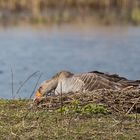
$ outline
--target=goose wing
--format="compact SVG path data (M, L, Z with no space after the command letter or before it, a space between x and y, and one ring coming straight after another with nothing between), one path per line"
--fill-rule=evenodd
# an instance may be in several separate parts
M78 78L84 83L84 89L89 91L93 91L93 90L106 88L107 89L119 89L121 88L121 84L113 81L114 80L109 80L109 78L107 78L98 74L94 73L82 73L84 74L79 74L74 76Z
M120 75L114 74L105 73L97 71L96 71L92 71L88 73L92 73L104 78L110 80L108 81L116 82L122 85L123 88L124 86L124 88L128 86L139 86L140 84L140 80L128 80L127 78L119 76Z
M103 72L96 71L92 71L88 73L92 73L105 78L106 79L107 79L114 82L125 81L129 80L128 79L124 77L122 77L116 74L103 73Z

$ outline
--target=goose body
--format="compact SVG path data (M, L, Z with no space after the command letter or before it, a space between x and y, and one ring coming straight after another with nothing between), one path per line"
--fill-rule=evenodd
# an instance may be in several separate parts
M98 89L106 89L119 90L125 88L129 86L135 86L139 87L140 83L140 81L135 81L129 80L123 77L117 76L119 75L113 74L113 75L100 72L96 71L89 72L85 73L78 74L74 74L70 72L66 71L61 71L55 75L49 80L42 82L37 91L39 92L41 96L53 93L56 95L61 93L66 94L70 93L70 92L74 93L77 92L81 92L92 91Z
M94 73L84 73L82 74L76 74L70 77L64 78L59 79L58 82L57 86L55 90L55 94L61 93L62 91L62 93L79 92L93 91L93 90L106 88L107 89L119 89L121 88L121 84L113 82L114 81L109 81L109 80Z

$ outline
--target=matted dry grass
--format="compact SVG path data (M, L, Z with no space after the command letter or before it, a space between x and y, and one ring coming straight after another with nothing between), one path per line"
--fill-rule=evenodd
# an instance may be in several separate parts
M134 112L140 113L140 89L134 89L130 87L131 88L129 88L122 90L112 90L104 89L96 90L92 92L80 93L75 93L65 94L54 96L49 96L45 98L43 97L41 101L40 100L40 105L47 107L49 109L58 108L62 106L62 104L65 105L71 103L72 100L77 100L79 103L79 105L85 105L90 103L97 104L102 104L108 108L111 112L117 112L123 114L128 114Z
M107 140L116 140L120 139L124 140L128 140L132 139L139 140L140 136L140 116L139 112L140 102L139 100L140 96L140 91L136 89L126 89L123 91L116 91L108 90L102 89L104 90L97 90L93 92L83 93L73 93L75 94L52 96L42 100L38 105L34 104L32 100L8 100L0 99L0 139L21 140L30 140L34 139L51 140L88 140L98 139Z

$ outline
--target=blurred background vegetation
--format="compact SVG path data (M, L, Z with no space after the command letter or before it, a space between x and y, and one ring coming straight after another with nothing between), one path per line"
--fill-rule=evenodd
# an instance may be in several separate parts
M88 22L99 23L108 25L109 24L132 24L136 25L140 24L140 1L138 0L58 0L6 0L0 0L0 21L1 25L14 24L21 24L25 23L40 24L38 23L45 24L71 22Z

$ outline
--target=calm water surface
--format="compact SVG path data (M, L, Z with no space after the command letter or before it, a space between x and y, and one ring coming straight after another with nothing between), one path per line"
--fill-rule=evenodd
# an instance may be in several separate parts
M0 29L0 98L11 98L11 66L14 74L14 93L20 85L29 75L38 70L43 73L40 82L50 77L57 72L61 70L68 70L76 73L79 72L85 72L95 70L103 71L106 72L117 73L130 79L140 79L140 27L94 27L62 26L60 27L57 26L49 28L42 28L40 29L23 27L14 28ZM37 75L27 82L20 92L20 96L23 98L29 97L33 89L39 75L38 73Z

